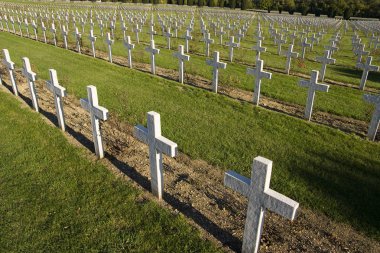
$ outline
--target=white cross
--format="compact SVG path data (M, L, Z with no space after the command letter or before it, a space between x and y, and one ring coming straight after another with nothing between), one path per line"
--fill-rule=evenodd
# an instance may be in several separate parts
M82 34L78 32L80 31L77 29L79 28L75 27L75 33L74 33L76 40L77 47L78 53L81 53L81 47L80 43L81 43Z
M217 33L220 37L220 45L224 44L223 43L223 36L226 32L223 30L223 26L221 26L219 31Z
M254 93L253 102L255 105L259 105L259 101L261 90L261 79L264 78L271 79L272 74L263 70L264 61L262 60L256 60L256 68L252 69L251 68L247 68L247 74L255 76L255 84Z
M219 61L219 52L215 51L214 54L214 58L212 59L206 59L206 64L213 67L213 73L212 88L215 93L217 93L218 87L218 78L219 68L224 69L226 69L227 64Z
M373 113L369 128L367 135L369 139L374 141L379 127L380 121L380 96L378 95L366 94L362 97L365 101L370 103L375 104L375 110Z
M104 158L104 153L101 133L100 130L99 119L104 121L108 119L108 110L105 108L98 105L98 99L97 90L95 86L87 86L88 99L80 99L80 103L82 107L90 113L91 122L92 126L93 138L95 148L95 152L98 158Z
M171 157L175 157L177 154L177 144L162 136L161 133L161 129L160 114L152 111L147 113L147 129L141 125L135 126L135 137L139 140L149 145L150 175L151 173L151 189L153 194L160 200L162 199L164 185L163 178L163 153Z
M167 38L167 44L169 51L171 48L171 37L174 35L169 31L171 31L170 28L167 28L167 32L163 35Z
M43 32L44 42L45 43L47 43L46 32L47 29L46 28L44 22L41 22L41 28Z
M374 65L371 65L372 59L372 57L370 56L366 58L366 63L361 63L361 62L356 64L356 67L360 69L363 69L363 71L361 79L360 86L359 88L362 90L364 90L368 75L369 72L372 71L379 71L379 67Z
M204 42L205 41L206 48L205 50L205 54L207 58L209 55L210 44L214 43L214 40L210 38L210 33L207 33L207 37L206 35Z
M103 35L103 29L104 25L103 24L103 20L100 19L98 22L100 23L98 24L101 31L101 35L103 38L104 33Z
M114 21L111 20L110 23L111 36L114 40L114 32L115 26Z
M244 37L244 33L242 33L241 29L239 29L237 35L236 34L238 41L238 43L240 43L242 38Z
M258 40L256 45L251 48L256 51L256 61L259 60L260 60L260 56L261 52L266 52L266 48L261 46L262 44L261 40Z
M288 75L290 72L291 62L292 58L297 58L299 54L295 52L293 52L293 49L294 45L292 44L290 44L288 50L283 54L287 57L285 70Z
M330 54L329 50L326 50L324 54L324 56L320 57L316 57L316 61L322 63L320 74L320 79L323 83L324 80L326 69L327 64L335 64L336 60L329 57Z
M239 43L235 43L234 40L234 36L231 36L229 42L225 44L228 46L229 46L229 59L231 63L233 59L233 52L235 46L236 48L240 46L240 44Z
M67 41L68 31L67 31L65 26L63 24L62 27L62 34L64 41L65 49L68 49L68 45Z
M192 37L189 29L186 30L185 41L185 50L187 54L189 51L189 40L192 40Z
M127 26L126 28L125 22L122 22L121 28L123 33L123 38L125 41L126 36Z
M14 94L14 95L18 96L18 89L16 84L16 80L14 75L15 63L11 61L10 55L8 49L3 49L3 51L4 57L3 62L6 66L8 70L9 76L10 74L10 79L12 87Z
M310 121L311 119L315 94L315 91L319 91L328 92L329 86L330 85L322 84L318 83L318 78L319 72L315 70L312 70L311 74L310 81L304 80L300 80L298 84L302 87L307 87L308 89L308 95L306 103L305 115L304 117Z
M132 67L132 49L134 49L135 45L131 43L131 40L129 35L128 37L127 35L126 40L124 40L124 45L127 49L128 53L128 64L131 69Z
M157 33L154 29L154 26L152 25L151 24L149 32L147 33L150 34L150 40L154 40L154 35L158 34Z
M23 67L22 72L25 77L26 77L29 87L31 95L32 104L36 112L40 111L39 110L37 94L35 86L36 77L36 73L31 70L31 67L29 59L26 57L24 57L22 58L23 62Z
M328 57L332 57L332 54L339 49L335 44L335 43L330 44L332 45L328 45L324 47L326 50L329 50L329 54Z
M358 56L357 61L357 63L360 63L362 59L362 56L365 55L369 55L369 52L367 51L365 51L365 44L359 44L357 49L356 49L354 53Z
M140 29L138 24L136 24L133 30L134 33L135 31L136 37L136 43L139 44L139 32L141 32L141 29Z
M281 55L281 52L282 44L286 43L286 41L287 40L283 39L283 35L278 35L280 36L276 38L275 41L276 42L278 46L278 50L277 51L278 55Z
M229 171L225 173L224 181L224 185L241 194L248 199L248 206L244 231L243 240L242 253L254 253L258 252L260 239L262 233L265 214L266 209L276 213L290 220L294 220L299 206L299 203L271 189L270 188L270 182L273 162L263 157L258 156L254 160L252 166L251 179L244 177L233 171Z
M54 22L51 24L51 32L53 33L53 37L54 45L57 46L56 34L56 30Z
M307 47L311 47L311 44L309 43L307 43L307 39L306 37L304 38L303 39L301 43L302 50L302 54L301 56L303 60L305 57L305 52Z
M25 18L24 22L27 33L27 37L31 38L30 37L29 28L28 20ZM7 22L6 24L8 25ZM9 27L8 30L9 32Z
M318 41L319 40L315 37L315 33L313 33L313 35L309 38L311 43L309 44L311 44L310 51L314 50L313 49L314 43Z
M109 32L107 32L106 41L105 41L108 46L109 61L112 63L113 62L112 59L112 45L114 42L115 41L111 39L111 36Z
M150 46L145 49L145 50L151 54L151 73L154 74L155 74L155 54L159 54L160 50L155 48L155 44L154 40L151 40Z
M179 45L178 52L176 52L172 55L177 58L178 58L179 64L179 82L182 83L183 83L184 77L184 61L189 61L190 57L189 55L185 55L184 52L184 47L183 45Z
M37 31L37 27L38 29L37 25L36 25L34 20L32 20L32 24L31 24L34 30L35 36L35 40L38 40Z
M57 74L56 70L52 69L49 69L50 79L51 80L46 81L46 85L48 89L49 90L53 93L56 110L56 115L58 120L58 124L62 131L65 131L65 123L63 107L62 98L66 96L66 90L64 87L60 86L58 81Z
M89 39L91 42L91 44L93 56L95 59L96 55L95 44L97 38L94 34L94 33L93 29L90 29L90 32Z

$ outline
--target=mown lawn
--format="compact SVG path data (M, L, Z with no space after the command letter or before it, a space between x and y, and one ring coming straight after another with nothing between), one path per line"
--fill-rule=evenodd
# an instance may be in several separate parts
M132 125L145 122L146 112L153 110L161 113L163 134L178 143L180 150L194 158L201 158L224 169L233 169L247 176L250 175L250 166L253 158L260 155L274 161L274 171L272 177L272 187L300 202L302 206L306 206L324 213L337 220L346 222L374 237L379 238L380 234L379 200L380 190L378 186L380 182L380 148L379 143L370 142L353 135L346 134L338 130L308 122L278 113L255 107L248 103L240 102L212 93L118 66L103 61L7 34L0 33L0 48L9 48L12 59L21 67L21 56L29 56L33 70L43 79L48 79L48 68L57 68L60 83L68 89L69 94L79 97L86 97L86 85L92 84L98 87L98 91L100 104L108 108L112 114Z
M0 91L0 135L2 136L0 144L0 252L166 252L215 252L219 250L209 242L201 239L198 231L187 223L181 215L175 216L155 203L143 198L140 191L135 189L123 180L117 177L98 162L92 162L85 158L83 150L72 146L57 128L49 125L41 119L41 116L24 107L11 95Z

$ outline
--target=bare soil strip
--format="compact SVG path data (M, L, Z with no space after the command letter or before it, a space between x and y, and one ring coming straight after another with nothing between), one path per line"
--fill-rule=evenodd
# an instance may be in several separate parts
M203 236L213 241L227 252L240 252L247 204L246 200L223 186L223 170L200 160L193 160L181 153L175 158L164 158L165 182L165 189L164 200L161 204L176 214L185 216L189 222L198 228ZM272 213L268 212L265 220L264 231L261 241L261 247L260 252L380 252L380 243L361 234L348 225L336 222L324 215L302 207L301 202L301 208L295 221L290 222ZM104 138L106 158L101 161L113 172L131 182L138 187L146 190L140 200L155 199L148 193L150 186L148 148L133 137L133 126L120 121L111 113L110 120L102 124L101 128ZM87 147L87 157L92 160L96 158L92 153L93 147L90 120L88 114L80 106L78 99L69 94L64 100L64 108L68 130L65 136L75 145ZM45 116L48 122L57 125L53 96L45 87L45 81L39 79L36 83L41 114ZM16 76L21 100L30 105L29 91L25 78L21 75L21 71L17 70ZM0 64L0 71L3 81L2 90L11 91L9 78L4 65Z

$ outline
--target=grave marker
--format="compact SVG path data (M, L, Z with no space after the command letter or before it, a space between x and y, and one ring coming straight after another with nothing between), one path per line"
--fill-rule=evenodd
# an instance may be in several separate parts
M271 79L272 74L263 70L264 61L262 60L256 60L256 66L254 69L248 68L247 69L247 74L255 76L255 84L254 93L253 102L255 105L259 105L259 102L261 90L261 79L264 78Z
M189 61L190 57L189 55L185 55L184 52L184 47L183 45L179 45L178 52L176 52L172 55L177 58L178 58L179 64L179 82L182 83L183 83L184 77L184 61Z
M65 123L63 107L62 98L66 96L66 90L64 87L60 86L58 81L57 74L56 70L52 69L49 69L50 80L46 81L46 85L48 89L49 90L53 93L56 111L56 115L58 120L58 124L62 131L65 131Z
M160 53L159 52L160 50L155 48L155 44L154 40L151 40L150 46L145 49L145 50L151 54L151 73L155 75L155 67L156 69L155 62L155 55Z
M212 59L206 59L206 64L213 67L213 75L212 86L212 90L216 93L217 93L218 87L218 82L219 68L222 69L226 69L227 64L219 61L219 52L215 51L214 54L214 58Z
M365 94L363 97L364 100L369 103L375 104L375 109L372 116L369 128L367 135L370 140L374 141L379 127L380 121L380 97L379 95Z
M361 62L356 64L356 67L360 69L363 69L362 77L361 78L359 90L364 90L368 75L369 72L372 71L379 71L379 67L374 65L371 65L372 59L372 57L371 56L367 57L367 58L365 63L361 63Z
M34 73L31 69L31 67L29 59L27 57L24 57L22 58L23 62L23 67L22 72L25 77L26 77L30 91L32 104L36 112L39 112L39 110L37 94L35 86L36 77L36 73Z

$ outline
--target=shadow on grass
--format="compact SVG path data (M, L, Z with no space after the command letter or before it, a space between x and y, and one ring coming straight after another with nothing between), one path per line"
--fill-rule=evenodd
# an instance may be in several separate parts
M337 72L342 75L353 78L356 78L360 80L363 72L361 69L351 69L346 67L334 65L330 67L332 68L331 69ZM380 82L380 72L378 72L371 71L368 75L367 81L378 82Z

